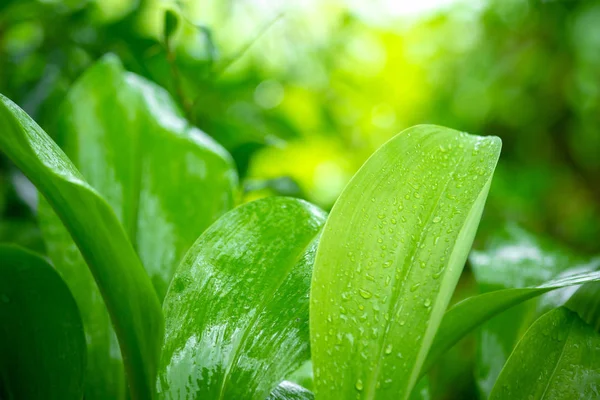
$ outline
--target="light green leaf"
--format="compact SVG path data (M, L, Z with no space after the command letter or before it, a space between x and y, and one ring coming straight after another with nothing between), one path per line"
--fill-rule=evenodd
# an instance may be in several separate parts
M54 400L74 400L82 398L84 376L86 363L85 340L82 322L75 302L65 283L53 268L41 257L17 247L0 244L0 399Z
M226 214L208 229L191 248L178 268L165 299L166 332L159 375L161 396L168 399L265 399L277 384L309 358L308 317L310 278L319 234L325 219L324 213L308 203L296 199L273 197L246 204Z
M155 288L162 299L177 264L199 235L215 220L233 206L233 195L237 180L235 169L228 153L209 137L186 122L165 90L125 70L114 56L106 56L85 72L68 94L58 119L57 139L62 148L88 181L107 201L116 213L151 277ZM67 231L46 202L42 201L39 208L40 222L49 255L57 269L61 271L82 311L88 342L90 377L86 382L86 400L119 399L124 395L122 364L106 308L90 273L85 270L85 263Z
M489 319L508 309L525 301L553 290L586 283L600 281L600 271L594 271L568 276L551 281L537 287L508 289L494 291L471 297L457 304L446 312L422 370L422 373L426 373L436 360L446 351L454 345L457 341Z
M267 398L267 400L313 400L314 396L312 392L292 382L288 381L283 381L275 388Z
M486 292L502 289L533 287L558 277L595 269L600 265L577 255L572 251L549 239L529 232L513 223L509 223L490 236L482 249L472 251L469 258L480 292ZM578 287L570 286L565 288L548 292L540 296L517 305L484 323L477 332L477 355L475 377L482 398L488 398L495 382L506 361L520 338L531 324L543 313L564 303Z
M530 327L509 358L498 379L490 396L490 400L537 399L587 399L598 398L600 382L600 335L573 313L562 306L543 315Z
M417 381L421 367L465 263L482 211L501 146L498 138L473 136L437 126L416 126L396 136L375 153L358 172L338 199L325 226L318 250L311 290L311 346L315 375L315 394L318 399L361 398L368 399L407 399Z
M158 298L150 281L114 212L96 191L89 185L62 151L28 115L10 100L0 94L0 148L23 172L35 185L64 223L84 257L94 277L106 304L118 337L133 399L152 399L154 390L158 358L163 329L163 321Z

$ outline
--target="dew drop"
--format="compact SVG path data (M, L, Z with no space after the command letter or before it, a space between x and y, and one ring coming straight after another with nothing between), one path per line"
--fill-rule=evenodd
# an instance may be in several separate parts
M430 307L431 305L431 301L429 298L424 301L424 306L426 307Z
M359 379L358 381L357 379L355 386L356 390L361 391L363 390L363 383L361 379Z
M392 344L388 344L385 349L384 351L386 355L388 355L392 353L393 348Z
M410 287L410 291L413 292L414 292L418 289L421 284L419 283L417 283L415 284Z
M370 299L372 297L372 293L368 291L363 289L359 289L359 294L365 299Z
M435 223L439 223L441 221L441 217L437 216L433 218L432 222Z

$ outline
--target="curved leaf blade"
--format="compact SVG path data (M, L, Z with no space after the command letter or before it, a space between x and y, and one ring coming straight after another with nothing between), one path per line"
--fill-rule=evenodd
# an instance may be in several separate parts
M70 91L63 105L58 119L57 142L86 179L106 200L115 211L151 278L159 296L163 298L175 269L189 248L203 231L219 217L233 207L237 176L233 160L227 151L206 134L188 123L165 89L137 75L126 71L116 56L107 55L87 70Z
M165 298L166 332L161 362L159 387L161 395L168 399L264 399L286 376L309 358L308 317L310 278L318 237L325 219L324 213L310 204L296 199L272 197L246 204L231 211L222 217L206 231L191 248L178 268Z
M87 346L87 374L85 382L85 400L102 400L106 399L125 400L127 387L122 356L120 352L118 341L111 322L110 316L93 276L73 239L59 218L44 199L40 199L38 211L39 222L46 246L47 253L54 266L60 273L74 297L80 311L85 330Z
M408 398L418 378L420 369L465 263L480 217L500 150L500 139L493 137L476 137L441 127L424 125L408 129L389 141L371 157L350 182L336 203L328 219L319 245L311 290L311 346L315 371L315 396L320 399L355 398Z
M267 398L267 400L313 400L314 396L312 392L292 382L288 381L283 381L275 388Z
M234 189L237 183L236 172L230 155L206 134L188 124L164 89L134 74L126 72L116 56L108 55L89 68L70 90L58 116L57 141L91 186L99 192L117 214L153 283L157 292L162 299L177 264L199 235L215 220L233 206ZM88 340L88 361L90 372L86 385L86 400L120 399L125 395L123 367L108 313L98 289L69 233L47 203L41 199L39 210L39 219L49 256L70 287L82 312Z
M551 281L537 287L508 289L494 291L468 298L457 304L446 312L422 370L422 374L426 373L436 360L464 336L483 323L501 312L530 299L556 289L593 282L600 281L600 271L594 271L568 276Z
M490 400L536 399L572 399L597 398L600 384L600 335L575 314L564 307L560 307L545 314L532 324L509 358L498 379L490 396Z
M158 358L163 329L163 322L159 301L148 277L115 214L102 198L83 178L63 152L27 114L5 96L0 95L0 148L35 185L64 223L85 259L103 296L116 331L133 399L153 399Z
M82 399L86 360L85 340L82 322L75 302L68 288L56 271L41 257L17 247L0 245L0 397L8 399L73 400Z
M492 234L481 249L473 250L469 257L470 263L478 286L481 292L488 292L494 290L533 287L560 276L564 276L596 269L600 265L579 256L569 249L550 239L527 231L514 223L508 223ZM541 315L551 309L562 305L578 287L569 286L562 289L554 290L514 306L482 324L477 331L477 352L475 378L482 398L488 398L496 380L512 351L529 326Z

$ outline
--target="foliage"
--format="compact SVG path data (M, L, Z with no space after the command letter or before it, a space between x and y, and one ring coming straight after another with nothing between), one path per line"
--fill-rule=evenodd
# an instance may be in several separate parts
M598 113L598 2L493 1L477 10L462 5L412 21L380 17L356 6L332 2L313 8L266 9L252 2L182 1L7 0L0 5L0 118L0 399L173 399L469 399L562 398L593 397L599 390L600 277L597 239L600 225ZM498 137L471 135L436 125L412 125L423 121L501 136L503 145Z

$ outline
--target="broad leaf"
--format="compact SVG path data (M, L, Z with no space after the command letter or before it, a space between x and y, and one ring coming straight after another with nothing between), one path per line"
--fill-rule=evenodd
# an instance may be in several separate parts
M287 381L283 381L275 388L267 398L267 400L313 400L314 396L312 392L292 382Z
M525 334L509 358L496 383L490 396L490 400L499 400L528 399L532 400L553 399L588 399L597 398L600 382L600 335L574 313L561 306L545 314L536 321Z
M479 137L436 126L418 126L402 132L377 151L357 173L338 199L325 226L318 250L311 290L311 345L315 375L315 394L318 399L358 398L407 399L417 381L421 367L462 270L475 234L500 150L500 139L493 137Z
M506 289L486 293L466 299L448 310L445 314L423 368L422 373L426 372L441 355L467 334L491 318L508 309L525 301L553 290L586 283L600 281L600 271L594 271L568 276L551 281L537 287L527 288Z
M535 235L514 224L510 223L496 232L488 239L482 249L472 251L470 257L472 269L481 292L488 292L492 290L532 287L542 284L551 279L592 269L598 266L579 256L569 249L547 238ZM562 304L578 288L570 286L563 289L553 291L517 305L486 322L478 329L477 354L475 378L482 397L488 397L499 374L516 344L532 322L545 312Z
M0 398L5 399L52 400L74 400L82 398L84 376L86 363L85 342L82 322L75 302L66 285L58 274L47 262L37 255L13 246L0 245Z
M126 72L114 56L106 56L88 70L70 90L58 118L57 141L85 178L107 201L119 218L162 299L177 264L199 235L216 219L233 206L233 192L237 181L235 169L228 153L204 133L187 124L165 90L132 73ZM50 258L63 275L82 310L88 343L90 376L86 383L86 399L117 399L124 395L122 366L107 311L91 274L86 272L85 263L67 231L46 202L40 202L40 222Z
M108 309L115 328L129 381L130 391L134 399L152 399L154 391L157 365L163 329L163 322L159 301L149 278L112 209L93 188L89 185L62 151L28 115L10 100L0 94L0 149L15 163L40 191L66 226L86 261L93 275Z
M208 229L191 248L178 268L165 298L166 332L160 368L160 393L165 399L265 399L277 384L309 358L308 317L310 278L319 234L325 219L324 213L308 203L295 199L272 197L246 204L226 214Z
M573 311L577 312L580 317L597 331L600 333L600 282L591 282L593 283L588 283L580 287L569 299L566 303L565 306Z

